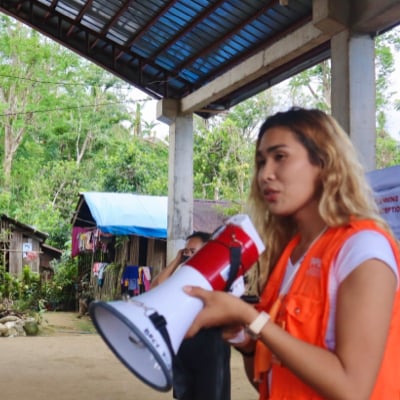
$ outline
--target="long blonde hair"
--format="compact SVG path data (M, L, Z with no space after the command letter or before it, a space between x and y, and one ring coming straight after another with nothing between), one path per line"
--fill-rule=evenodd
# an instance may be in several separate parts
M309 159L312 164L321 166L321 172L320 176L322 189L319 205L319 212L326 225L332 227L346 225L350 218L374 220L380 226L392 234L390 227L380 215L372 190L367 181L363 167L359 161L354 147L348 136L334 118L317 109L292 108L288 111L278 113L267 118L260 129L256 145L257 151L261 139L268 129L279 126L288 128L294 133L296 138L307 150ZM257 181L258 167L255 163L248 204L248 212L252 219L255 226L266 245L266 250L260 258L260 265L259 288L264 286L273 266L286 245L296 232L297 228L291 216L282 217L271 214L260 192Z

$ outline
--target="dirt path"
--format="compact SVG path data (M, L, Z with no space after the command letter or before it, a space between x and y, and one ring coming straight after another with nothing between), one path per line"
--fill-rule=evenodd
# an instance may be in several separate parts
M165 393L156 391L143 383L124 367L104 343L98 334L93 332L89 319L77 319L74 313L57 313L45 313L44 334L48 336L5 338L0 338L0 398L10 400L163 400L172 399L172 391ZM234 351L231 360L232 382L232 395L231 400L256 400L258 395L248 382L244 375L241 357Z

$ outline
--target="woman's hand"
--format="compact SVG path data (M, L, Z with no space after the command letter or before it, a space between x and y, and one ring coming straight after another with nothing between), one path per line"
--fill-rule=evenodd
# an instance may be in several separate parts
M196 334L201 328L205 328L217 326L226 327L230 327L234 326L238 327L242 327L248 324L256 317L258 313L253 307L242 300L229 293L218 291L213 291L205 290L199 287L185 286L184 291L189 295L199 298L204 303L204 308L197 316L189 330L186 336L190 337Z

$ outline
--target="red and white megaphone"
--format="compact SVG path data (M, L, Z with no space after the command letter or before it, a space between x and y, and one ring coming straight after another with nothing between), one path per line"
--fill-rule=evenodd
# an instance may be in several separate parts
M173 359L186 333L203 306L201 301L184 293L183 286L187 285L198 286L208 290L232 290L236 283L242 281L244 273L258 260L259 256L264 250L264 245L247 215L240 214L230 218L225 225L215 232L210 240L169 278L154 289L128 300L106 302L98 301L91 303L89 312L96 328L106 343L125 366L145 383L160 391L168 391L172 385L172 365Z

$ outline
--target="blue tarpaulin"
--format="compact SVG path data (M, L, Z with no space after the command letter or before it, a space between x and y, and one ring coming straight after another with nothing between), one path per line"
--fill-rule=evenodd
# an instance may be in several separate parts
M127 193L89 192L85 192L80 194L82 195L98 228L103 232L115 235L135 235L154 238L167 239L167 234L168 197L164 196L159 196L139 195Z

